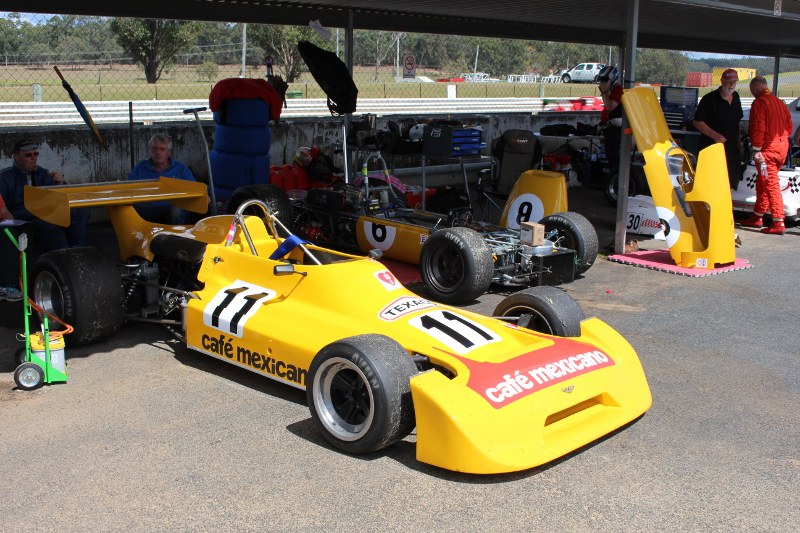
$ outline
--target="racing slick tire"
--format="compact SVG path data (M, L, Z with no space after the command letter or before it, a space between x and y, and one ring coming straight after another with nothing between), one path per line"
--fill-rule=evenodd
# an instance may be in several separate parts
M575 337L580 335L580 322L586 318L579 304L568 294L561 289L550 286L539 286L525 289L509 296L502 300L495 309L492 316L497 317L519 317L518 326L548 334L564 337Z
M27 391L38 389L44 384L44 372L40 366L32 362L27 362L18 366L14 373L14 380L18 388Z
M119 330L124 320L124 296L122 280L113 261L93 248L73 248L52 251L44 254L35 262L32 271L34 301L44 310L61 321L73 327L74 331L64 337L68 345L75 346L91 343L106 338Z
M576 212L566 211L549 215L541 219L540 223L544 225L546 234L552 230L557 230L557 236L554 240L558 240L558 245L567 248L575 250L577 263L576 268L576 273L581 274L588 270L596 260L599 247L597 234L595 229L588 219Z
M414 429L415 423L410 380L417 372L416 365L404 348L391 338L377 334L368 334L341 339L326 346L315 356L308 370L307 398L312 418L326 440L338 449L353 454L363 454L378 451L400 441Z
M246 201L252 199L257 199L263 201L270 209L273 213L285 226L290 227L293 218L291 203L287 194L284 190L274 185L264 184L254 184L239 187L232 194L228 201L227 210L228 214L234 214L240 205ZM263 215L260 209L254 208L246 210L245 214L260 216Z
M430 235L423 246L420 259L421 276L432 298L443 303L452 304L465 303L473 300L489 289L494 273L494 262L491 251L482 237L474 230L464 227L454 227L440 230Z

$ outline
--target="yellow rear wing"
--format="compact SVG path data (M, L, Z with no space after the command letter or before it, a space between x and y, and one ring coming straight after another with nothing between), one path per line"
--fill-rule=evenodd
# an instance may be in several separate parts
M197 213L205 213L208 208L208 191L205 183L165 177L154 180L140 180L104 182L82 185L69 185L42 187L26 186L24 190L24 202L27 209L38 218L66 228L70 223L70 209L77 208L121 206L158 201L168 201L180 208Z

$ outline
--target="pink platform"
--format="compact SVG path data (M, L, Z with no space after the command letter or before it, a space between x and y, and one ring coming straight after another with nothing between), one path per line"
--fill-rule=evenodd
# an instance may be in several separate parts
M623 254L616 254L608 256L609 260L629 265L635 266L681 275L692 277L703 277L722 273L751 268L752 266L747 259L736 258L735 263L712 269L679 267L675 264L667 248L660 250L644 250Z

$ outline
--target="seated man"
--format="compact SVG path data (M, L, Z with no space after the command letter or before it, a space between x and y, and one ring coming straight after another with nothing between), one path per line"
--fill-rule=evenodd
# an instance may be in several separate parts
M134 180L157 179L162 176L192 181L196 181L190 169L180 162L171 159L172 144L169 135L158 133L152 136L148 143L149 159L142 160L135 166L128 176L128 180ZM150 222L165 224L184 224L186 219L186 212L182 209L176 207L165 201L134 205L136 210L142 218Z
M50 171L38 165L39 143L30 139L23 139L14 143L12 150L13 165L0 171L0 194L4 199L7 207L14 219L27 221L32 245L35 251L43 252L70 247L81 246L85 244L89 211L85 209L76 209L71 211L71 225L67 228L54 225L37 218L24 207L24 189L25 185L40 186L65 185L63 172Z
M17 259L18 253L10 240L4 234L5 232L0 229L0 255L2 259L0 262L0 300L11 301L20 301L22 298L22 294L19 288ZM13 221L13 216L8 210L1 195L0 197L0 221ZM19 238L16 234L14 238Z

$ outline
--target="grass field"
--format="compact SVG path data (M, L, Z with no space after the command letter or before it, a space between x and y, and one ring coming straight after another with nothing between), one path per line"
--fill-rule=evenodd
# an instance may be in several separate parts
M241 65L219 65L216 80L204 80L198 75L196 66L176 66L165 72L156 84L147 84L141 66L112 64L88 66L59 65L60 70L77 94L85 101L120 100L151 100L206 99L217 80L240 76ZM0 102L25 102L34 100L34 86L38 84L42 101L65 101L69 98L52 66L0 66ZM447 96L447 83L423 83L395 82L395 67L355 67L354 77L361 98L443 98ZM592 84L498 83L457 83L457 96L463 98L544 97L574 97L598 95L597 88ZM290 84L288 91L289 97L310 98L324 98L325 95L309 73L304 73L298 82ZM783 73L779 95L786 97L800 96L800 73ZM419 69L417 75L435 79L449 76L440 72ZM264 77L264 68L248 67L246 76L252 78ZM750 97L747 82L743 80L737 88L743 97ZM716 88L708 87L700 90L701 95Z

